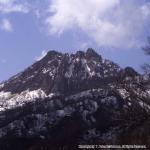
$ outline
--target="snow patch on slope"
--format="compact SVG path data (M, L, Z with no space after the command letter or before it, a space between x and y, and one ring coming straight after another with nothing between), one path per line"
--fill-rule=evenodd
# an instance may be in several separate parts
M21 106L22 106L27 103L29 102L33 102L37 99L43 99L48 97L51 98L56 94L52 93L47 96L43 90L39 89L37 90L31 91L27 90L22 92L19 94L11 94L11 92L3 92L5 91L0 92L0 111L5 111L3 110L15 108Z
M92 69L88 66L87 61L86 59L82 59L81 62L82 60L82 65L83 65L85 69L91 77L95 75L95 72L91 70Z
M11 95L11 92L6 92L2 91L1 93L0 91L0 100L4 99L8 99Z

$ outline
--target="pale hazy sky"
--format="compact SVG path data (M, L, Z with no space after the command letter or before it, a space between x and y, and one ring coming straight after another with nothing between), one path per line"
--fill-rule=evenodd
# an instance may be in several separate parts
M40 55L44 55L47 50L58 50L62 52L74 52L77 50L85 50L89 47L93 48L105 58L111 59L123 67L127 66L131 66L140 72L140 65L145 62L149 61L149 58L144 55L141 49L145 44L147 36L150 36L150 0L0 0L0 81L8 79L11 76L21 71L34 62Z

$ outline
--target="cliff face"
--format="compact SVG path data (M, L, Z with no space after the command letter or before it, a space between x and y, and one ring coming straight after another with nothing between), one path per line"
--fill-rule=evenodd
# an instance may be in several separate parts
M150 110L150 92L149 85L150 81L148 77L142 76L133 69L129 67L123 69L116 64L109 60L104 59L92 49L89 49L85 52L79 51L75 54L64 54L54 51L49 51L45 57L17 75L4 82L0 86L0 149L14 149L18 150L29 149L57 149L56 145L59 146L65 146L68 150L72 145L87 144L143 144L148 146L150 142L149 118Z

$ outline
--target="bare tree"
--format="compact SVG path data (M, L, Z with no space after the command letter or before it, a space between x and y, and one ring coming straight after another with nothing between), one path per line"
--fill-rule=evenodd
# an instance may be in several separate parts
M145 63L142 67L143 71L144 69L145 74L149 74L150 76L150 63ZM143 49L145 53L145 54L150 56L150 37L148 37L148 45L143 48Z
M143 48L144 51L146 55L150 55L150 37L148 37L148 45Z

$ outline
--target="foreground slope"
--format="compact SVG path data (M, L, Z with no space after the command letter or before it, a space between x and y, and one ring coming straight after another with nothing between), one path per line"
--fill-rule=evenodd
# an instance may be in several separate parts
M4 82L0 86L0 149L34 149L44 149L57 148L56 146L64 146L65 144L67 150L73 145L77 146L79 144L144 144L149 145L150 141L149 117L150 111L150 81L148 76L143 76L139 74L133 69L129 67L123 69L116 64L109 60L104 59L92 49L89 49L85 52L79 51L74 54L65 54L55 51L49 51L45 57L17 75Z

